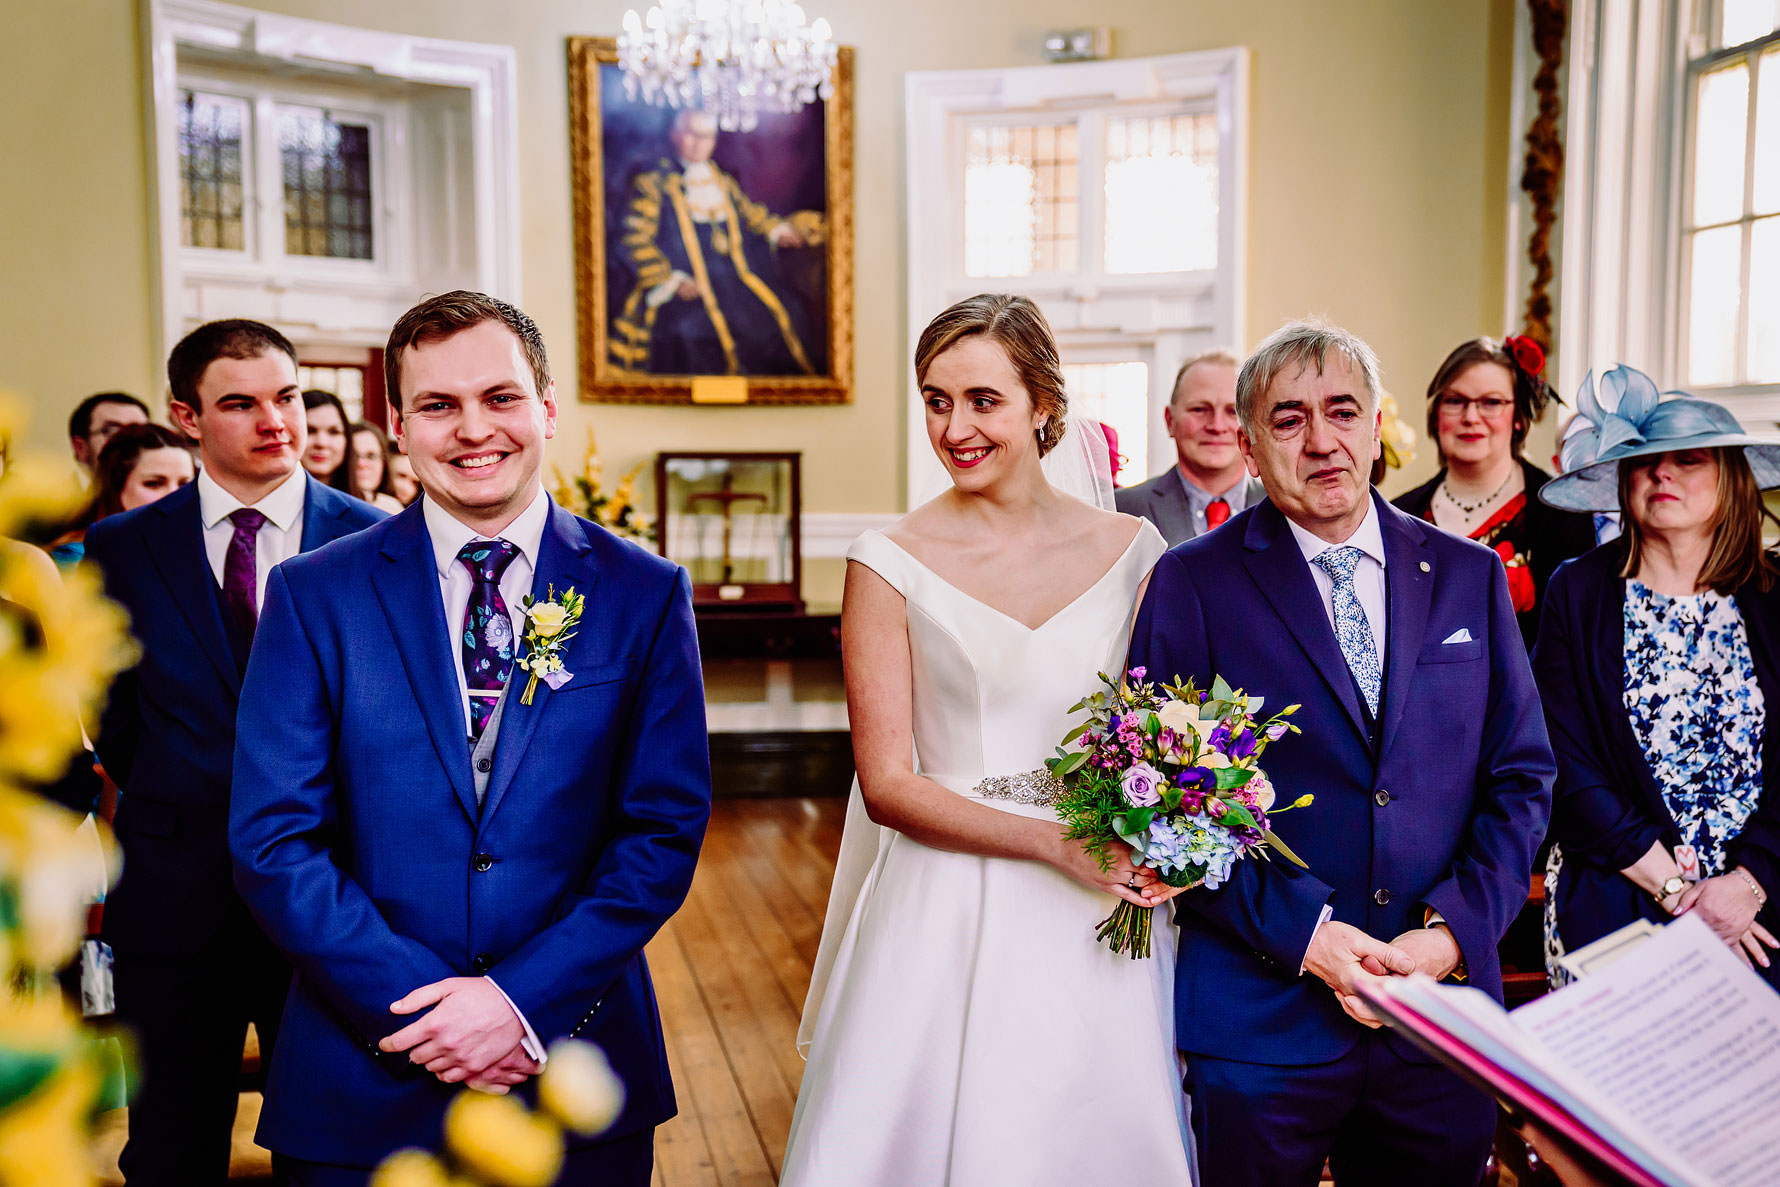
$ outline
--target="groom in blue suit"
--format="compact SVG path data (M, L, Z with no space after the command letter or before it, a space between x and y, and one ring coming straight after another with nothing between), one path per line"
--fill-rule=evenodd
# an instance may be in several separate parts
M1547 826L1554 762L1500 561L1491 551L1397 512L1367 485L1379 440L1377 361L1363 341L1327 323L1294 323L1273 334L1242 367L1236 397L1243 452L1269 497L1218 531L1178 546L1158 562L1136 622L1129 661L1161 678L1219 676L1276 706L1299 702L1302 734L1268 751L1266 767L1282 802L1314 792L1314 806L1279 818L1277 832L1308 863L1242 861L1226 886L1181 895L1176 1017L1205 1187L1315 1185L1326 1157L1338 1184L1476 1187L1496 1128L1493 1101L1386 1031L1355 992L1365 978L1414 972L1466 980L1501 1000L1497 944L1526 899L1534 851Z
M660 1023L642 948L686 896L711 805L703 691L685 571L553 505L538 481L545 441L554 434L556 403L540 333L522 311L478 293L454 292L422 302L395 324L386 353L387 390L425 498L380 527L282 568L273 576L243 691L229 837L240 893L296 968L281 1046L271 1065L258 1137L296 1185L363 1184L377 1162L398 1146L439 1144L443 1111L459 1085L502 1093L539 1073L552 1041L573 1035L601 1045L627 1092L623 1112L599 1142L571 1146L562 1182L647 1185L651 1175L653 1127L675 1112ZM525 598L559 603L570 588L586 599L581 619L562 634L561 669L528 688Z

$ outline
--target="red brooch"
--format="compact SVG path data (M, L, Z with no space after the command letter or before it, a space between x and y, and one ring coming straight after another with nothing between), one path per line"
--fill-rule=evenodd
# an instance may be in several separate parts
M1530 376L1535 376L1541 373L1545 364L1545 356L1538 343L1525 336L1508 335L1503 341L1503 345L1511 353L1520 369Z

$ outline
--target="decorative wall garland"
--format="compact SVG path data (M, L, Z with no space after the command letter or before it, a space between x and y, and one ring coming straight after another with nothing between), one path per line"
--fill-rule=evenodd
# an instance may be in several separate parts
M1540 62L1532 84L1537 96L1537 114L1526 131L1524 164L1520 186L1530 199L1534 226L1527 245L1527 256L1533 272L1526 303L1523 333L1549 352L1552 344L1552 301L1549 291L1553 275L1551 239L1564 167L1564 152L1560 124L1559 73L1562 67L1568 21L1567 0L1527 0L1531 23L1532 41Z

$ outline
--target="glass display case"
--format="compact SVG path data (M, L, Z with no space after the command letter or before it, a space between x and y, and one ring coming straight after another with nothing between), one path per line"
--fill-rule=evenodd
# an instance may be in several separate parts
M695 608L702 611L728 608L802 610L800 524L801 514L800 453L664 452L657 455L655 473L659 549L662 555L685 567L691 576Z

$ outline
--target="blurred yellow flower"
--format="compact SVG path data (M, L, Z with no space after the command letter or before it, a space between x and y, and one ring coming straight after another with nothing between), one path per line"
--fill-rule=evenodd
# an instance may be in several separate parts
M547 1118L534 1115L512 1097L462 1091L451 1103L445 1116L445 1142L452 1155L469 1170L500 1187L547 1187L555 1181L563 1159L563 1138L557 1126Z
M63 1065L47 1083L15 1105L0 1112L0 1187L88 1187L93 1181L85 1125L101 1080L92 1061L76 1058Z
M624 1105L624 1088L602 1051L596 1045L576 1040L562 1040L552 1045L538 1084L539 1105L568 1128L584 1136L595 1136L610 1127Z
M381 1163L370 1178L368 1187L451 1187L452 1179L444 1165L432 1154L421 1149L406 1148L394 1152Z
M561 633L567 622L568 611L566 607L560 604L548 602L534 604L527 613L535 632L540 638L548 640Z

